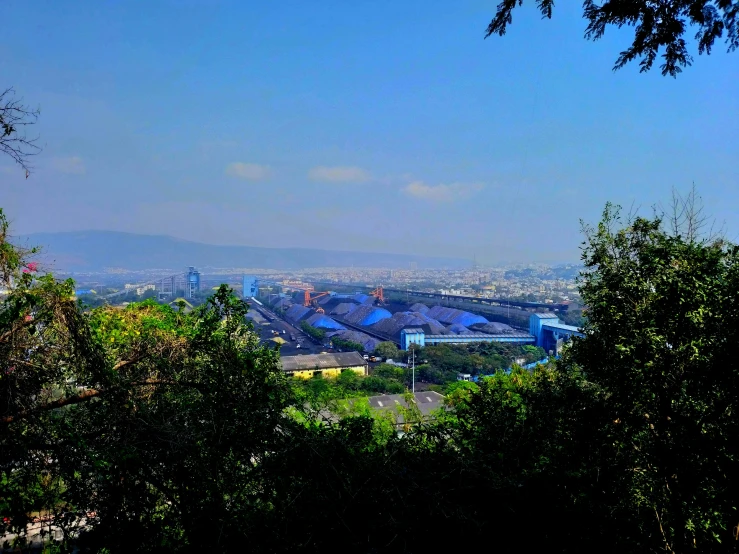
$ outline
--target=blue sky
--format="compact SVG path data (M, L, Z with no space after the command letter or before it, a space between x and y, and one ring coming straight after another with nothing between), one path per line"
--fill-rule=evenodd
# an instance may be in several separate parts
M0 51L0 86L12 86L30 104L42 108L38 129L44 149L29 180L7 160L0 161L0 201L19 233L97 229L163 234L214 244L314 247L467 257L484 262L578 260L581 219L595 223L606 201L648 207L668 200L672 186L685 191L695 182L709 212L725 224L730 238L736 239L739 192L739 54L725 54L723 45L701 57L676 80L654 72L640 75L636 64L612 73L613 61L630 40L630 30L610 30L600 42L585 42L579 2L556 7L554 20L542 22L532 6L519 9L507 36L482 39L497 2L477 0L342 0L261 2L228 0L73 1L6 0Z

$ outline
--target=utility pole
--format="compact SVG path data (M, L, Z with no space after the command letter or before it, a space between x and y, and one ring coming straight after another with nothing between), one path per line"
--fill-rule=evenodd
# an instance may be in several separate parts
M412 392L414 396L415 394L415 348L412 348Z

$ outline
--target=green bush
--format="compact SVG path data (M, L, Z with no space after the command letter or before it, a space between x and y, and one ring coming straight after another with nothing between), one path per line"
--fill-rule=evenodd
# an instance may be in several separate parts
M403 393L405 391L405 387L400 383L396 381L375 376L367 376L362 382L362 390L369 393L376 393L399 394Z
M307 334L313 338L319 341L323 341L325 339L326 333L325 331L312 326L305 321L300 322L300 328Z
M364 346L361 344L353 341L347 340L342 339L337 337L333 337L331 341L334 347L346 351L355 351L360 353L364 352Z

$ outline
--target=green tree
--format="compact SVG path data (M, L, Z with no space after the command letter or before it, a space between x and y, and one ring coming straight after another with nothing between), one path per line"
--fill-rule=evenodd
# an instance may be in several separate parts
M399 381L403 381L405 374L405 370L401 367L394 366L389 364L381 363L374 367L373 371L373 375L389 379L393 379Z
M278 451L290 428L283 415L292 397L275 351L262 347L244 318L247 307L224 286L204 305L188 314L152 301L128 305L126 309L104 307L83 314L73 299L73 283L57 283L51 275L39 274L23 253L8 243L3 230L0 242L3 283L9 290L0 303L0 507L3 518L0 530L24 530L31 512L43 507L54 515L55 522L69 533L85 511L95 512L79 542L81 546L115 552L148 551L163 545L175 550L187 544L215 546L219 550L250 525L235 530L232 518L252 509L242 496L254 490L258 472L256 462L270 451Z
M739 375L735 361L738 332L739 248L723 240L701 238L694 225L674 225L671 231L660 216L622 221L617 208L608 205L599 226L587 229L583 258L586 268L580 283L581 294L588 309L584 340L576 340L565 361L570 372L580 367L601 398L601 415L582 422L596 427L602 455L609 462L601 466L601 482L610 492L603 500L627 522L636 514L652 514L637 519L631 532L657 548L672 552L709 551L733 540L731 530L737 523L737 499L739 495L739 462L733 431L739 422Z
M340 386L346 391L356 391L360 389L361 385L362 377L354 371L350 370L346 370L341 372L336 378L336 383Z
M450 383L446 388L446 404L453 407L460 404L468 402L474 393L479 393L479 387L476 383L467 381L455 381L454 383Z
M397 360L399 355L399 350L393 342L387 341L378 344L375 348L374 353L386 359L390 359Z
M399 394L405 391L404 385L395 380L372 375L365 378L362 382L362 390L370 394Z
M342 339L338 337L332 337L331 341L334 347L342 350L349 351L364 352L364 346L357 342L349 340Z
M563 323L574 326L578 327L582 327L585 322L585 318L583 310L579 309L570 309L560 314L559 316Z
M685 35L690 27L696 28L695 40L697 41L699 54L709 54L715 42L724 37L729 51L734 51L739 45L739 8L733 0L613 0L601 2L585 0L583 4L583 16L588 23L585 33L586 39L595 40L600 39L608 27L620 28L624 26L635 27L633 43L619 54L614 69L618 69L639 58L640 71L645 72L651 69L658 55L662 57L661 71L663 75L676 76L683 68L692 64L693 58L688 49ZM512 21L512 13L515 8L523 4L523 0L502 0L497 7L497 12L487 28L486 37L493 34L504 35ZM551 18L555 2L551 0L537 0L538 9L545 18Z
M316 340L321 341L325 340L326 332L322 329L311 326L307 321L302 321L300 324L300 328L307 334Z

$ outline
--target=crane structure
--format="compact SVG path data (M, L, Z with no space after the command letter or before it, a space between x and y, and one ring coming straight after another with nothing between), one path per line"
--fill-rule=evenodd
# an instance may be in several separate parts
M368 294L371 296L374 296L379 302L381 304L385 304L385 302L382 285L378 286Z
M330 294L329 292L312 293L315 295L311 297L311 291L304 289L304 307L316 306L316 312L322 314L326 313L321 306L317 306L317 299Z

